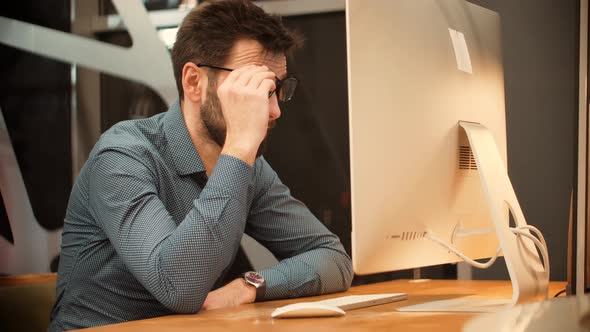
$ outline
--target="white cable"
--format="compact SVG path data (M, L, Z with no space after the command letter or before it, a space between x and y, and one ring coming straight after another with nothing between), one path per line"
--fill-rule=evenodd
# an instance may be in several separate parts
M530 234L523 231L524 230L513 229L512 231L516 234L522 236L524 236L532 241L533 241L543 257L543 263L547 277L547 281L549 282L550 271L548 252L546 247L535 237Z
M541 232L533 226L529 225L525 225L517 228L509 228L513 233L517 235L523 236L529 239L534 243L541 253L543 260L548 283L550 280L550 270L548 250L545 240ZM453 246L445 242L434 235L430 232L426 232L425 237L426 237L442 246L454 254L462 259L467 263L477 268L484 269L492 265L496 261L502 249L499 246L494 256L484 263L478 262L466 256ZM539 239L528 233L523 230L526 229L533 232Z
M498 247L494 256L484 263L478 262L466 256L453 246L446 243L434 235L427 231L425 237L426 237L442 246L450 251L454 254L462 259L467 263L477 268L484 269L488 268L490 266L495 262L499 255L501 251L501 247Z
M517 228L511 228L510 230L514 233L518 235L523 236L533 241L541 253L547 278L547 282L551 281L550 280L550 267L549 262L548 251L541 234L542 243L539 239L538 239L529 233L526 232L522 229L532 229L525 226ZM537 235L541 233L535 228L534 232L538 232Z
M531 225L526 225L524 226L520 226L516 228L521 229L527 229L531 231L536 234L537 238L539 238L540 239L543 246L547 251L548 254L548 247L544 238L541 232L535 227Z

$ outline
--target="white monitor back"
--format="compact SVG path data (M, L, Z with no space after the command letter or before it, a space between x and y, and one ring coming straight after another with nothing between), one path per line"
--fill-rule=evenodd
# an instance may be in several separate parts
M472 258L492 257L499 245L475 162L469 150L469 144L458 124L459 120L483 123L492 133L506 167L506 137L503 74L500 41L500 19L496 13L461 0L347 0L346 16L347 22L350 142L352 203L352 253L354 270L358 275L428 266L460 261L457 257L423 237L427 230L453 245Z

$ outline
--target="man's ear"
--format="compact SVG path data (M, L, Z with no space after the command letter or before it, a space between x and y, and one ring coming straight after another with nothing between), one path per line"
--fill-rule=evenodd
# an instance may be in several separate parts
M188 62L183 66L182 75L182 83L184 94L184 98L188 98L191 102L196 103L200 102L203 93L202 88L204 81L203 79L206 78L203 71L192 62Z

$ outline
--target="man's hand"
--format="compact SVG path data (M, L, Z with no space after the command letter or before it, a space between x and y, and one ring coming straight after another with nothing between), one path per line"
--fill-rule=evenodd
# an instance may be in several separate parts
M202 306L201 310L210 310L236 306L242 304L251 303L255 301L256 295L256 290L254 286L246 283L246 281L242 279L237 279L224 286L213 291L209 292Z
M269 120L269 91L275 90L275 74L265 66L248 65L231 72L219 87L217 91L226 125L226 138L222 153L237 157L252 165L256 157L256 152L267 133Z

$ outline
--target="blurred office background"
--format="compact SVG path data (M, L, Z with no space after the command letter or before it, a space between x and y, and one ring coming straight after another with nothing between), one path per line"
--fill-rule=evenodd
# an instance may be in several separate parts
M507 122L509 174L527 220L542 231L548 242L553 280L566 280L567 231L571 190L574 182L574 170L577 111L579 2L574 0L478 0L472 2L499 12L502 18ZM0 44L0 107L36 221L44 231L60 232L71 186L88 153L102 132L120 120L147 117L166 110L168 105L157 92L143 84L45 57ZM282 118L271 135L267 159L292 191L331 230L338 235L349 254L351 233L345 22L344 1L314 0L258 1L257 3L282 13L285 24L302 32L306 38L305 47L288 60L289 72L299 78L300 85L293 101L282 106ZM0 3L0 16L19 20L121 46L132 46L131 39L124 26L106 18L117 18L116 9L109 0L19 0ZM175 25L195 2L172 0L144 0L151 17L157 17L161 25L156 26L164 43L172 44ZM0 203L0 240L17 246L16 240L35 242L35 238L14 239L14 224L23 221L9 219L7 211L17 207L4 204L8 194L4 189ZM422 278L456 278L457 272L455 264L421 269ZM491 269L473 272L473 277L481 279L509 279L503 262L497 262ZM54 272L57 262L51 256L45 267L15 270L4 269L0 251L0 274ZM414 271L399 271L380 275L355 278L355 284L397 278L411 278Z

